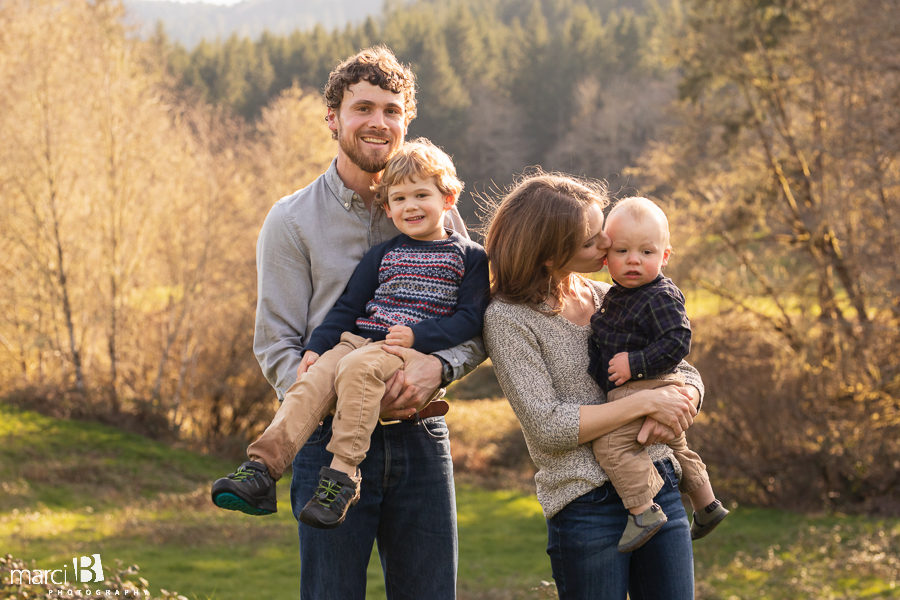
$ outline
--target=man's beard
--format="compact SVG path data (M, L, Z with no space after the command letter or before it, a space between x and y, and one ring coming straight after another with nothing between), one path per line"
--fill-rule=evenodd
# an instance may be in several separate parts
M369 156L358 147L355 143L355 138L348 140L342 135L343 131L339 129L338 136L339 146L351 161L362 170L369 173L379 173L384 169L390 157L395 152L391 152L384 155ZM390 141L387 146L390 147Z

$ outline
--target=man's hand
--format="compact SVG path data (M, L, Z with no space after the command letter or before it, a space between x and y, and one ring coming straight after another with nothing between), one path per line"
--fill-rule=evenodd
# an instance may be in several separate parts
M391 345L383 345L384 350L401 358L404 362L404 368L396 373L387 383L386 390L381 406L381 417L389 419L405 419L412 416L426 405L440 386L441 380L441 363L436 357L424 354L412 349Z
M299 379L302 374L306 373L319 357L320 355L312 351L307 350L304 354L298 367L297 372L297 378Z
M414 334L411 328L404 325L396 324L389 328L385 341L387 345L399 346L407 348L412 348L414 340Z
M609 374L609 380L613 382L617 387L630 380L632 375L630 369L630 365L627 352L621 352L614 355L610 361L608 370Z

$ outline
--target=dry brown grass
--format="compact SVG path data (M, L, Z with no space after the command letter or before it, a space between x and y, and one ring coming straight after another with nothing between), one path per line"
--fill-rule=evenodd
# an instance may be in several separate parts
M533 476L535 472L518 421L506 400L501 398L451 402L451 409L446 418L451 431L452 454L457 478L493 489L510 487L527 492L534 492Z

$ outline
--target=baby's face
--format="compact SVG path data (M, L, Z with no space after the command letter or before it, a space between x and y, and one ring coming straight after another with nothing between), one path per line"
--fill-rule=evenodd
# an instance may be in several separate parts
M639 221L628 213L613 214L608 221L605 230L611 241L611 245L606 258L610 274L617 283L628 288L636 288L651 282L660 274L661 268L667 264L670 252L665 243L665 234L660 224L654 218L646 218Z

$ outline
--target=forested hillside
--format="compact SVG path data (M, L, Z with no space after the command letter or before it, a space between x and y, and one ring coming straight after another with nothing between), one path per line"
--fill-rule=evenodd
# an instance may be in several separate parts
M474 195L491 195L533 165L608 181L615 197L637 192L657 198L671 216L674 252L668 272L687 293L695 334L691 357L708 384L703 414L690 434L716 477L718 490L754 503L899 513L896 491L900 485L900 365L895 357L900 335L900 205L900 31L900 4L886 0L847 3L822 0L424 0L388 3L383 15L337 28L204 42L188 50L159 33L144 42L129 37L122 5L115 1L12 0L0 4L0 241L5 256L0 277L0 393L10 400L59 414L151 423L156 432L209 448L239 446L265 423L276 402L251 353L255 298L254 246L259 226L274 200L306 184L324 170L335 152L319 93L333 64L362 47L383 42L414 67L419 79L419 114L409 134L427 136L452 154L467 185L461 207L471 227L479 225Z
M419 115L410 127L410 135L427 135L451 153L469 190L482 190L492 182L504 185L527 164L610 180L615 187L634 183L621 175L624 167L632 163L663 120L662 110L675 95L676 80L660 60L653 40L671 17L658 7L644 8L642 2L609 0L547 1L493 0L423 1L412 3L391 2L383 18L368 18L363 24L329 32L320 28L283 37L264 35L255 40L233 37L220 43L202 43L190 51L171 48L170 67L185 87L200 91L209 103L230 107L246 119L254 120L271 98L295 83L308 90L320 90L331 68L344 57L369 44L385 43L416 70L419 78ZM471 202L464 213L472 216Z

